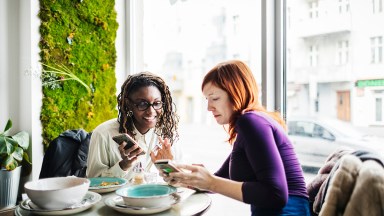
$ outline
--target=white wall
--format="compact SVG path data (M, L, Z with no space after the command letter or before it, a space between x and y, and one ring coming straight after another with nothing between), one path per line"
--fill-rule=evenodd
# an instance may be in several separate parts
M42 143L42 128L40 120L40 114L42 103L42 94L41 87L42 85L39 76L41 74L40 59L39 54L40 50L38 44L40 40L39 28L40 24L40 20L37 15L39 11L39 0L22 0L24 10L27 15L23 17L22 23L30 26L25 34L24 41L29 48L30 48L29 52L25 54L25 58L29 59L29 65L25 64L23 69L26 70L30 69L31 73L29 77L29 82L31 85L31 89L29 89L29 94L31 101L31 113L32 147L33 162L32 178L37 179L40 173L43 156L44 152ZM28 25L28 21L30 22Z
M127 72L128 67L126 59L127 59L127 43L129 42L129 38L127 36L126 19L126 15L125 11L127 6L125 5L129 4L129 2L125 0L117 0L115 3L115 9L117 13L117 21L119 26L118 27L116 39L115 43L116 49L116 55L117 55L115 72L117 81L116 84L116 90L117 88L116 94L118 95L120 92L121 87L127 75L128 70Z
M7 58L6 49L7 51L6 41L8 40L7 27L8 29L7 20L7 5L5 0L1 0L0 3L0 31L2 32L0 35L0 102L0 130L2 131L6 123L9 113L8 105L6 105L9 100L9 96L7 92L8 86L8 73L6 73L7 67Z
M19 120L19 99L18 101L19 90L17 82L19 77L19 68L17 64L19 55L18 32L18 28L19 10L18 12L19 1L12 1L0 0L0 26L1 30L0 39L0 73L1 77L0 82L0 123L0 130L4 129L5 124L10 117L13 122L13 132L20 129Z
M42 94L41 89L41 82L39 78L39 51L38 44L40 36L38 30L40 22L37 16L39 5L38 0L0 0L0 38L0 129L2 131L9 117L13 123L11 134L21 130L29 132L31 136L31 148L33 169L30 178L37 179L40 172L43 155L43 148L41 134L41 125L39 120Z

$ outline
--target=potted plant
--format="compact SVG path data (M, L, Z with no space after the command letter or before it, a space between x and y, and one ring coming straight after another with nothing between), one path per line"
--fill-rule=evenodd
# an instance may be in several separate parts
M9 119L5 127L4 131L0 133L0 199L0 209L12 207L16 205L17 198L19 186L21 169L21 163L26 162L30 164L29 156L26 152L29 146L29 134L24 131L19 132L12 136L8 134L12 126L12 121Z

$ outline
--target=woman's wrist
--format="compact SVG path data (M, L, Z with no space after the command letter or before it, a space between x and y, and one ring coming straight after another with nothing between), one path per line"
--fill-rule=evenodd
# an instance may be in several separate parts
M217 190L217 185L219 181L218 177L214 175L211 175L211 180L208 185L210 186L206 189L212 192L216 192Z

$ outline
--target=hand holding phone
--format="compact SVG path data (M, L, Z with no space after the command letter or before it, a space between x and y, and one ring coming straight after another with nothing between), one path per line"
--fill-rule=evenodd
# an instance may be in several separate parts
M140 147L134 139L127 134L123 133L125 134L120 134L112 137L112 138L116 143L120 145L122 142L126 142L126 146L124 148L125 150L130 148L137 144L142 151L139 155L145 154L146 152L141 148Z
M164 172L164 173L179 172L183 172L175 166L172 162L171 160L167 159L159 159L161 160L156 160L154 164L155 164L156 168Z

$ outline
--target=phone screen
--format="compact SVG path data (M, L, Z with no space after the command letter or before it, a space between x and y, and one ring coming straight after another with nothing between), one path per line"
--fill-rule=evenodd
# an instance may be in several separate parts
M178 170L176 170L172 167L163 166L161 169L165 172L168 173L175 172Z
M166 173L177 172L179 172L179 168L178 170L174 165L172 165L170 161L166 160L155 161L155 166L160 170L161 170Z

